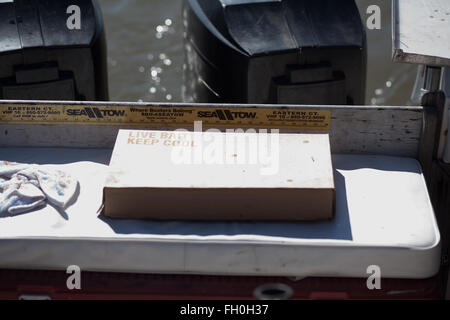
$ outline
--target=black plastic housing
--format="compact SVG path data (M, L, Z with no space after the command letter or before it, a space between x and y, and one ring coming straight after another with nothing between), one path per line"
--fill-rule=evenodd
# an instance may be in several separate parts
M183 96L185 102L269 103L296 104L364 104L366 73L366 35L355 0L183 0L183 21L185 29L185 58Z
M25 100L108 100L108 88L106 58L106 45L101 10L96 0L15 0L0 3L0 99ZM68 7L76 4L80 9L81 29L70 29L67 25L67 21L73 13Z

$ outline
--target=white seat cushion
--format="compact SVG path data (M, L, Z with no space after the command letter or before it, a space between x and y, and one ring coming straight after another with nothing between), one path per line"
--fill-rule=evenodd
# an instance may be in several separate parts
M97 211L102 203L102 189L111 150L68 149L4 148L0 150L0 160L47 164L52 164L78 178L80 185L78 200L63 213L49 206L20 216L0 218L0 268L65 270L72 263L87 271L215 274L228 275L245 275L367 277L367 266L374 265L380 266L382 278L427 278L437 274L440 264L440 236L419 163L415 159L383 156L334 155L336 194L336 214L334 219L326 222L294 223L192 222L170 221L116 220L98 216Z

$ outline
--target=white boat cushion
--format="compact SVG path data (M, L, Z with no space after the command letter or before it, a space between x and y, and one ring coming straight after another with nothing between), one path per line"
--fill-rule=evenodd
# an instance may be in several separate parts
M333 220L322 222L296 223L191 222L171 221L115 220L98 216L97 211L102 203L102 188L111 150L4 148L0 150L0 159L4 160L45 164L68 172L79 180L80 192L77 201L64 212L48 207L20 216L0 218L0 268L65 270L69 265L78 265L82 270L89 271L242 275L368 277L367 268L373 265L380 267L382 277L395 278L427 278L437 274L440 264L440 237L435 218L419 163L415 159L383 156L349 155L334 155L336 195L336 214Z

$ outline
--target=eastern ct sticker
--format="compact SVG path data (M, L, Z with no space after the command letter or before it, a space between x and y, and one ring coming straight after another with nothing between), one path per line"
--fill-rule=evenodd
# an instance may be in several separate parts
M236 107L200 107L187 105L175 106L134 106L112 105L54 105L0 104L0 123L17 124L78 124L109 125L144 125L172 127L192 127L195 121L201 121L203 126L216 127L271 128L282 128L320 130L330 130L331 111L324 109L310 109L284 108L250 107L246 108Z

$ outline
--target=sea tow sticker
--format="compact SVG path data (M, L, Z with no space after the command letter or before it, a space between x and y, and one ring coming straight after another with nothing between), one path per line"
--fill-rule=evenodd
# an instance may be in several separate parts
M197 121L199 120L203 122L203 125L224 126L222 125L233 124L257 128L262 127L293 128L299 128L318 129L325 130L329 129L330 121L330 110L302 110L298 109L266 108L225 108L203 109L197 108L195 116Z
M132 125L141 126L146 125L168 127L192 127L195 121L202 121L203 126L208 127L275 128L308 129L313 130L330 130L331 110L315 109L250 107L237 108L231 107L201 107L185 105L177 106L160 106L154 105L148 106L112 105L56 105L22 104L0 104L0 123L19 124L74 124L115 125Z

